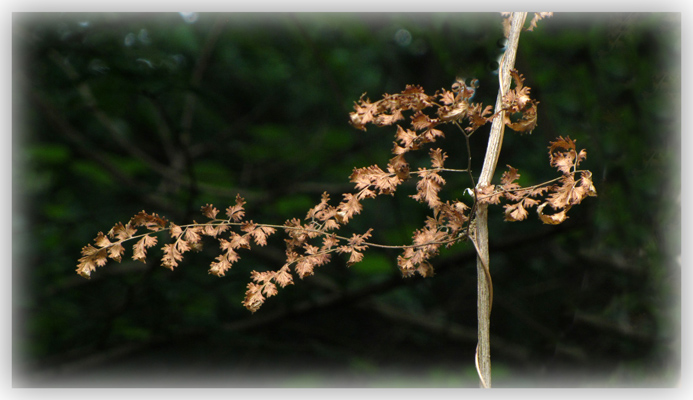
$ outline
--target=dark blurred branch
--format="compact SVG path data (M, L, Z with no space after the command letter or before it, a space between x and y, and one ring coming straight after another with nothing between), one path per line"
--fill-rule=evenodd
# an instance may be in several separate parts
M101 351L96 351L91 347L79 348L67 354L63 354L41 362L41 365L23 366L31 373L30 378L31 386L41 386L42 381L50 382L51 380L58 379L62 376L68 376L74 374L79 374L86 370L103 365L107 365L119 360L147 349L152 346L156 342L141 342L139 343L128 343L105 350Z
M79 75L65 57L63 57L55 50L49 51L49 57L65 74L76 86L77 90L88 109L92 112L94 116L111 135L111 138L128 154L132 157L141 161L151 169L172 180L179 180L179 174L155 160L137 146L130 142L122 131L118 129L114 122L99 106L89 86L85 81L81 80Z
M292 318L317 312L321 312L327 310L361 302L371 296L386 292L395 288L401 286L402 282L412 282L408 280L388 278L379 282L367 285L355 290L327 296L317 300L310 300L302 302L288 308L271 312L263 313L224 324L224 329L231 331L242 331L262 328Z
M345 105L344 96L336 79L324 56L314 41L306 31L302 24L295 14L290 14L290 15L302 38L307 44L317 61L320 68L319 69L326 78L331 88L334 95L333 98L337 100L340 109ZM347 114L351 110L345 108L344 113Z
M35 90L28 90L29 97L41 112L45 115L48 120L56 129L57 133L63 136L84 157L93 161L102 167L118 181L144 195L144 201L158 208L167 209L167 202L157 196L151 195L149 190L143 185L132 178L109 160L108 154L100 151L96 145L90 142L88 138L75 128L50 104Z
M183 176L179 171L180 167L176 167L175 156L172 160L173 167L169 167L155 160L137 146L129 141L126 136L119 131L112 119L102 110L98 106L89 86L85 82L81 81L79 76L69 62L61 56L56 50L50 51L50 57L56 65L58 65L68 78L75 83L78 92L87 106L93 113L96 119L111 133L111 137L132 157L139 160L149 167L151 170L155 171L172 182L179 182L185 185L192 186L193 182L190 176ZM232 198L237 194L241 194L245 198L251 200L264 197L264 194L244 190L220 188L212 185L200 184L199 187L206 192ZM94 152L97 147L94 145L89 146L90 151ZM160 203L160 207L165 203Z
M154 116L154 122L157 128L156 131L162 144L162 147L168 159L170 160L174 159L177 151L173 143L173 130L172 126L174 125L161 103L156 97L148 93L143 93L143 96L146 98L153 109L152 115Z
M238 140L236 136L238 132L243 132L250 126L265 115L270 108L279 99L279 95L275 92L267 93L263 100L254 103L251 109L243 115L235 116L225 124L223 128L213 135L213 141L199 142L191 144L190 150L193 157L199 157L211 151L218 151L220 148L219 142L229 143L233 143L234 139ZM223 115L227 114L223 110L219 109L218 114ZM229 151L233 150L232 144L231 147Z
M182 144L190 145L190 131L192 126L192 122L197 99L195 92L200 86L202 78L210 63L211 57L219 37L223 31L224 24L222 19L217 19L215 22L199 55L189 83L190 89L186 95L185 102L181 116L181 140Z
M515 299L511 297L508 293L504 293L503 297L497 299L497 306L501 307L511 314L516 321L522 322L531 329L539 336L543 337L552 343L557 342L559 338L557 334L549 329L546 328L522 308L517 306Z
M600 315L596 315L578 311L574 314L575 323L590 326L604 332L611 332L619 336L630 339L634 339L640 342L648 343L654 341L655 337L650 332L643 332L637 329L633 325L623 323L619 323L611 319L606 318Z
M376 301L372 301L361 306L376 311L385 317L394 321L407 323L425 329L434 334L460 341L472 344L476 342L477 336L476 329L447 321L438 321L425 314L416 314L399 309ZM528 362L530 353L528 349L522 347L511 343L496 335L491 335L491 339L494 344L494 352L502 353L505 356L521 362Z
M191 132L192 124L197 98L195 93L199 88L203 76L209 65L212 54L218 39L222 32L223 24L221 19L217 19L211 29L204 46L198 56L196 65L191 77L189 90L185 97L180 125L181 128L179 137L180 143L178 147L187 172L189 192L187 196L188 200L186 209L188 213L191 213L195 207L193 203L198 194L199 190L197 179L195 175L193 161L190 150L191 140Z

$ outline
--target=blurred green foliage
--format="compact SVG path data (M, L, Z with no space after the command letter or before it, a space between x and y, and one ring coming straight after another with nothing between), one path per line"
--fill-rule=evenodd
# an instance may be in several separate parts
M209 241L202 252L190 254L174 272L159 266L160 249L152 249L146 265L127 258L98 270L88 282L74 273L82 245L143 209L182 224L202 219L198 208L209 202L224 210L240 192L246 199L249 219L278 224L305 213L327 191L335 202L352 189L347 179L355 166L386 165L395 129L372 127L365 134L348 126L348 112L363 93L373 100L416 83L429 93L452 84L456 77L481 80L475 101L494 105L497 89L496 62L503 49L499 14L101 14L13 14L14 166L13 286L15 386L477 386L473 363L476 340L476 273L473 249L463 246L447 249L436 260L436 277L401 279L395 264L398 252L369 250L363 262L348 269L341 257L282 291L253 316L240 305L251 270L278 269L283 263L283 243L278 234L267 247L242 253L242 260L222 279L206 273L219 248ZM507 132L495 180L508 164L520 170L522 184L534 184L556 177L548 163L547 146L556 136L569 136L589 152L584 167L592 171L599 196L572 209L564 226L543 226L533 215L524 223L504 223L501 207L490 208L491 258L495 298L491 325L494 386L672 386L680 371L680 14L569 14L540 21L538 29L521 35L517 65L540 104L538 126L531 136ZM371 199L350 227L357 234L374 227L375 242L405 245L425 220L427 209L409 198L414 185L405 185L396 196ZM451 128L441 142L451 167L465 168L467 160L464 140ZM472 165L478 175L486 146L487 128L471 137ZM443 198L462 198L467 176L448 176ZM411 165L428 165L424 151Z

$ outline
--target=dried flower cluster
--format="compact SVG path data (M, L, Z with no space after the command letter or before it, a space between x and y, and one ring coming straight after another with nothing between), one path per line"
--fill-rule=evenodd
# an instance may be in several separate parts
M349 180L356 185L354 193L344 193L339 204L331 205L329 195L324 192L319 203L309 210L303 219L294 218L281 225L260 224L245 219L244 200L238 195L234 204L226 209L225 218L218 218L219 210L212 205L202 206L202 214L208 221L180 226L143 211L136 215L125 225L118 223L106 235L99 231L94 244L84 247L76 270L87 279L96 268L105 265L109 258L121 262L124 242L137 240L133 246L133 259L145 262L147 250L158 243L156 232L168 231L172 240L163 246L162 266L172 269L177 266L187 251L201 249L203 236L218 240L221 252L211 264L209 273L222 277L240 258L238 250L267 245L267 238L282 229L286 236L286 263L276 271L252 272L243 305L254 312L281 287L293 284L293 273L300 278L312 275L315 269L329 262L333 253L347 255L347 266L361 261L367 247L396 247L403 250L396 261L404 277L417 273L430 277L434 272L429 260L437 254L442 245L450 246L469 237L470 211L475 204L468 205L458 199L442 201L438 194L446 182L442 173L467 173L474 181L469 169L447 169L444 165L447 155L439 148L429 149L431 167L412 171L404 156L409 152L418 150L444 136L441 125L450 123L457 126L468 141L472 133L495 117L490 106L469 103L475 88L458 79L449 91L444 89L428 96L420 86L408 86L401 93L384 95L381 100L371 102L362 95L350 116L352 125L361 130L369 123L379 126L391 125L406 119L404 113L410 113L408 129L398 124L391 158L385 170L376 165L354 169ZM543 222L553 224L562 222L569 208L595 193L589 171L578 171L577 167L586 155L584 150L576 153L574 140L560 138L549 146L550 164L561 172L562 177L537 186L522 188L516 182L520 175L512 167L504 173L500 184L475 189L474 200L497 205L502 198L510 202L504 206L507 221L519 221L526 218L528 208L538 205L539 216ZM335 233L363 210L362 201L381 195L393 195L399 186L414 176L416 180L416 193L409 196L433 210L422 227L413 233L411 245L385 246L368 242L373 229L346 238ZM523 86L524 78L513 70L514 87L503 97L503 111L507 114L505 124L515 131L530 132L536 125L537 102L530 98L530 88ZM543 209L548 203L557 213L550 215L544 214ZM538 199L543 196L547 198L543 203ZM582 175L576 181L575 176L578 172Z

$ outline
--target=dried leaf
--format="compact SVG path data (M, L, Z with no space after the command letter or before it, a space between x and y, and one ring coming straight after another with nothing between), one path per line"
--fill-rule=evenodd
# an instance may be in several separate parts
M399 154L394 157L390 159L388 166L388 170L394 172L400 183L410 178L410 169L409 165L404 158L403 154Z
M335 210L331 210L333 215L330 215L330 208L328 204L329 200L329 195L327 192L323 192L320 203L315 206L309 210L306 216L307 220L317 219L320 221L324 221L329 218L333 216Z
M519 174L517 169L514 168L509 165L507 165L508 169L508 171L503 172L502 176L501 177L501 184L504 185L508 185L512 183L520 178L520 174Z
M337 210L338 221L343 224L348 222L353 216L359 214L362 210L362 206L357 197L352 194L348 193L347 194L343 194L344 200L338 205Z
M315 266L313 260L308 257L304 257L299 259L296 263L295 267L294 267L297 274L302 279L306 276L313 275L313 271Z
M334 230L339 229L340 227L339 223L334 219L329 219L324 222L324 223L323 227L325 231ZM336 219L336 210L334 210L333 215Z
M552 208L556 210L564 208L570 205L570 201L571 195L575 187L575 181L572 175L564 175L559 181L559 185L554 186L554 192L548 196L548 202Z
M560 224L568 218L566 214L569 209L569 207L555 214L547 215L543 213L543 210L548 203L543 203L537 208L537 212L542 222L546 224L555 225Z
M522 201L522 203L523 207L528 208L534 207L535 206L539 204L541 202L538 200L536 200L529 197L525 197Z
M259 309L264 302L266 298L261 294L262 286L255 283L250 282L247 286L246 296L242 304L250 311L254 313Z
M201 226L190 226L185 229L184 237L186 241L190 243L190 244L199 242L201 239L199 233L203 231Z
M126 240L132 237L137 231L134 227L132 227L129 222L125 227L120 221L108 232L108 237L115 238L119 240Z
M154 213L150 215L145 212L146 211L141 211L132 218L128 224L131 228L136 228L142 226L152 231L158 231L165 228L167 221Z
M429 153L431 160L433 168L444 168L444 161L448 156L439 148L435 149L431 149Z
M246 203L243 198L239 195L236 196L236 204L227 208L226 213L230 220L237 222L241 221L245 217L244 204Z
M423 130L428 129L436 125L435 121L431 120L427 115L420 111L419 111L412 116L412 123L411 121L412 127L416 130Z
M550 161L550 165L556 168L564 174L571 174L574 168L576 158L575 141L568 137L564 138L559 136L559 137L556 141L550 142L549 151ZM586 152L582 155L586 156Z
M94 271L97 266L103 266L107 261L107 252L106 248L98 249L90 245L87 245L82 248L81 252L83 256L78 260L78 265L76 270L82 277L89 278L92 271Z
M274 228L262 225L255 224L251 220L241 226L241 230L250 234L253 238L256 244L260 246L263 246L267 244L267 237L277 231Z
M349 267L361 261L362 261L364 254L356 251L351 251L349 259L346 264Z
M283 288L289 285L293 285L293 279L290 273L288 264L286 264L275 274L274 278L275 282Z
M504 120L504 123L511 129L517 132L526 133L530 133L536 128L537 124L537 106L538 102L532 101L528 107L521 110L521 115L520 119L514 122L511 121L509 114L506 113Z
M117 261L117 262L121 262L122 256L123 253L125 249L124 248L120 242L113 244L112 246L108 248L108 257Z
M431 129L426 130L421 136L423 144L424 143L428 143L435 142L437 137L444 137L444 134L442 130L436 129L431 128Z
M250 243L248 237L248 235L240 235L234 232L231 232L231 237L230 245L232 249L240 249L238 248L250 249Z
M460 101L454 104L441 107L437 112L441 122L457 121L464 118L468 115L469 105L467 101ZM431 122L437 122L436 120Z
M133 245L133 259L142 262L146 262L146 249L152 247L157 244L158 240L155 236L145 235Z
M97 247L102 248L110 246L112 244L108 238L101 232L99 232L94 240L95 243Z
M384 172L379 166L374 165L369 167L359 168L355 168L350 178L351 182L356 183L356 188L359 192L356 197L359 200L369 197L376 196L370 188L372 186L378 190L378 194L393 194L396 188L402 181L392 165L388 166L389 172ZM400 168L405 167L400 164Z
M458 201L451 205L449 201L439 207L439 214L441 218L445 220L444 226L449 230L449 233L452 237L465 228L465 224L468 219L464 212L470 208L462 202Z
M417 194L410 196L415 200L428 203L430 208L435 209L441 204L438 194L445 182L445 181L436 171L419 168L419 181L416 186L417 190Z
M270 297L276 295L278 292L275 284L270 282L266 282L263 286L262 288L262 292L266 297Z
M403 150L399 153L395 152L395 154L399 154L411 150L417 150L419 147L418 138L418 134L414 131L408 129L404 129L398 125L397 128L397 132L394 137L400 142Z
M367 239L371 237L373 229L369 228L366 232L360 235L356 234L352 235L348 242L350 247L357 250L364 250L368 246L364 244Z
M586 159L587 153L585 149L582 149L577 156L575 163L576 166L579 166L580 163Z
M470 106L467 114L471 125L467 130L469 132L473 131L492 120L494 118L493 111L493 107L489 105L482 109L482 104L477 103Z
M534 16L530 23L530 26L525 30L529 31L533 31L533 29L537 27L537 23L539 20L553 16L553 12L536 12L538 13L534 13Z
M446 105L450 105L455 103L456 102L455 95L453 92L443 89L440 95L439 94L440 100L442 103Z
M392 114L386 114L384 113L379 115L376 119L374 123L378 126L383 126L390 125L397 121L404 119L404 118L400 109L396 109Z
M521 221L525 219L529 214L523 206L521 201L517 203L504 205L505 211L505 221Z
M174 244L177 251L179 251L181 254L190 250L192 249L191 244L187 241L183 239L178 239Z
M586 195L592 197L596 197L597 195L596 189L593 184L592 179L592 173L589 171L582 171L579 186L586 188Z
M172 238L176 239L183 233L183 229L179 226L171 222L169 232Z
M305 227L302 226L300 220L296 218L286 221L284 225L286 234L291 238L287 240L287 245L290 247L298 247L302 245L309 237L308 233Z
M177 266L179 261L182 261L182 255L175 244L171 243L163 246L164 255L162 258L162 266L163 266L172 270Z
M211 237L215 237L221 233L222 233L229 229L229 225L221 224L214 225L210 224L204 224L202 232L203 234Z
M566 174L571 174L574 166L574 152L570 152L560 153L555 153L554 156L553 166L558 169L561 173Z
M486 186L476 187L476 198L478 202L490 204L499 204L501 196L503 195L503 191L496 191L495 185L484 185Z
M210 219L215 219L217 214L218 214L219 210L214 207L213 205L209 204L206 205L201 208L203 215Z
M210 266L209 273L218 276L216 277L221 277L225 276L225 272L231 268L231 263L225 255L219 255L214 259L217 261L212 262Z
M431 277L435 275L433 266L428 262L421 262L416 269L416 270L421 276L425 278L427 277Z
M321 248L321 251L328 251L334 248L338 243L339 242L335 235L328 235L323 238L323 244Z

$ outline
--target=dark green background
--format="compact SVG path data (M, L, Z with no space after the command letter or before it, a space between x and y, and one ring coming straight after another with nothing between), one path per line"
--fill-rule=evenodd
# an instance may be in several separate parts
M98 269L88 281L74 274L81 248L97 235L144 209L181 224L201 219L198 208L209 202L224 210L239 192L247 199L247 217L257 222L280 224L292 217L302 218L327 190L335 203L353 187L347 180L354 167L388 163L395 127L355 130L346 123L354 102L365 91L372 100L416 83L430 93L453 84L455 77L480 79L476 101L494 105L497 88L496 62L503 48L500 14L268 14L103 14L15 14L13 20L13 355L14 386L297 386L476 387L476 270L473 250L464 243L443 252L434 262L436 277L402 279L396 267L397 251L369 250L363 262L347 269L343 256L280 292L253 315L240 305L252 270L278 269L283 263L283 238L276 234L269 246L242 253L242 260L222 279L206 273L219 248L211 240L201 253L189 254L174 272L160 267L161 247L151 248L147 265L129 259ZM525 186L556 177L548 163L547 146L555 137L568 135L589 153L583 168L592 170L597 196L572 209L565 225L543 226L532 211L526 222L504 223L502 207L490 207L491 259L495 298L491 324L493 386L675 386L680 372L680 14L576 14L564 13L539 22L539 28L521 35L517 64L539 105L538 126L530 136L507 131L495 181L508 163L519 170ZM374 242L405 245L425 220L427 208L407 197L415 191L411 182L395 195L364 201L364 211L343 233L346 237L375 227ZM463 139L452 127L445 127L447 138L433 145L448 152L447 166L463 168L467 161ZM479 174L489 131L487 126L472 136L473 168ZM442 199L461 198L470 182L463 176L448 175ZM426 166L427 150L411 163Z

